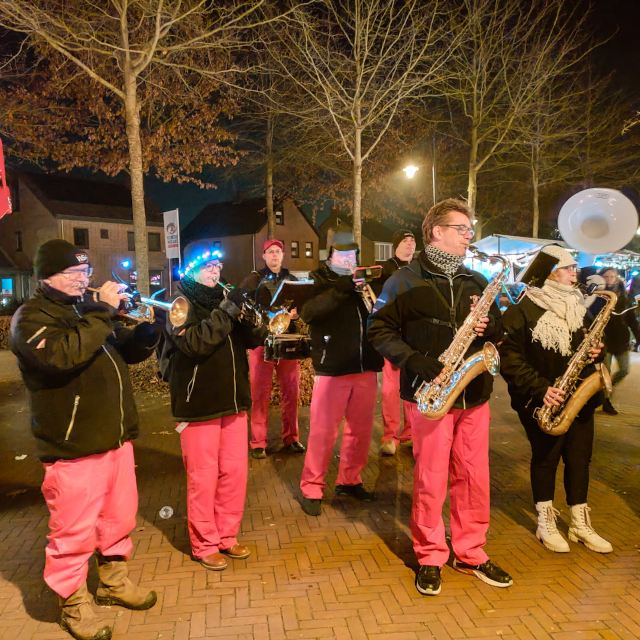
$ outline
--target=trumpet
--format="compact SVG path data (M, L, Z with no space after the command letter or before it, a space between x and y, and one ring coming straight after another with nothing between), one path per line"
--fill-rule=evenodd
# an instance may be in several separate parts
M124 292L127 298L124 302L124 316L137 322L146 322L153 323L155 319L154 307L164 309L167 313L170 321L174 327L180 327L186 322L189 308L189 304L185 298L180 296L171 302L167 302L158 300L153 297L145 297L134 291L135 292ZM98 302L101 288L86 287L86 290L92 292L94 301ZM158 295L161 291L153 295Z
M256 327L262 326L263 321L262 312L258 305L249 300L246 295L242 305L240 316L239 315L240 320L246 320L248 324L252 324ZM229 292L233 291L234 287L228 284L224 284L217 279L215 283L222 287L225 293L225 299Z

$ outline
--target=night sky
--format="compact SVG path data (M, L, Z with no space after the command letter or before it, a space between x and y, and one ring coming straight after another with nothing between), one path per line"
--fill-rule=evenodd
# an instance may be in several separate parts
M597 49L593 55L594 64L599 72L603 74L613 73L613 86L629 95L630 104L640 111L640 0L594 0L590 22L596 31L596 39L603 40L609 38L608 42ZM163 183L156 179L149 179L146 183L149 195L165 210L179 208L181 212L181 227L186 224L207 204L211 202L230 200L233 194L227 189L204 190L194 186ZM588 3L581 0L575 0L575 4L569 0L569 4L579 7L587 7Z

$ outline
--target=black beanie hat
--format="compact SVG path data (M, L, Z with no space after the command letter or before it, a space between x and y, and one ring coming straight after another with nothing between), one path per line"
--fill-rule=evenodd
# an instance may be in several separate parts
M87 253L64 240L60 239L54 239L44 243L37 248L34 260L34 271L36 279L41 280L61 272L71 267L89 263L89 258Z
M392 242L395 250L399 245L405 238L410 237L415 240L414 234L409 230L404 229L402 230L398 230L393 233L392 238Z

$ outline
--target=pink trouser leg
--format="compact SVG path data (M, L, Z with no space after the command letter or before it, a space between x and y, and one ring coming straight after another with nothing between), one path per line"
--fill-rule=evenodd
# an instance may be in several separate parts
M481 564L489 558L482 548L486 542L490 508L488 446L489 407L486 403L472 409L463 410L453 409L440 420L428 420L419 413L415 404L411 405L415 465L413 501L411 524L415 552L421 565L443 566L449 558L449 550L446 543L442 509L446 496L448 476L451 478L451 533L454 552L461 561L473 564Z
M298 414L299 386L300 377L299 368L299 361L295 360L280 360L276 365L276 373L281 392L282 400L282 438L285 445L291 444L299 440Z
M410 416L410 402L402 401L404 413L404 423L401 437L399 436L400 428L400 369L391 364L389 361L385 360L383 367L382 394L382 412L384 433L381 441L393 440L396 445L400 442L405 442L412 440Z
M362 483L361 472L367 464L370 446L372 441L375 405L377 392L377 376L375 372L368 371L363 373L353 375L352 391L346 409L338 475L336 481L337 485L356 485Z
M251 422L251 436L250 448L267 448L267 441L269 410L269 403L272 391L272 382L274 363L264 361L264 347L259 347L249 352L249 361L251 384L252 405Z
M343 416L347 418L343 440L337 484L357 484L361 482L360 473L366 464L373 427L373 412L375 404L376 375L373 371L363 373L332 377L328 376L315 376L310 415L310 433L300 487L305 498L321 499L326 484L324 480L330 464L332 453Z
M45 465L45 478L41 489L50 512L48 541L44 578L46 583L61 597L66 598L76 591L86 580L88 568L87 563L96 549L106 556L120 555L128 558L133 547L129 534L135 526L138 501L132 443L127 442L119 449L70 461L60 461Z
M238 414L204 422L192 422L181 432L181 444L187 477L188 526L193 555L199 559L233 546L237 543L236 535L239 529L245 503L248 468L248 461L246 451L247 419L246 411Z

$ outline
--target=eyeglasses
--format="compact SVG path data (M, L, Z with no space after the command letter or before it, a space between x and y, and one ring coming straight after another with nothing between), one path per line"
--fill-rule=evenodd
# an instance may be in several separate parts
M281 255L283 254L283 250L278 248L278 249L273 250L269 250L265 252L265 255L270 255L272 256Z
M578 270L578 266L576 265L570 265L563 267L558 267L561 269L565 269L570 272L577 272Z
M223 268L223 263L221 262L216 263L210 262L203 265L203 269L207 271L207 272L211 272L215 269L222 270Z
M82 278L89 278L92 276L94 269L90 267L86 268L88 269L84 269L72 271L63 271L59 273L67 279L78 280Z
M445 227L455 228L460 236L464 236L470 233L472 238L475 233L474 229L462 224L456 225L452 225L448 224L446 225L438 225Z

